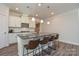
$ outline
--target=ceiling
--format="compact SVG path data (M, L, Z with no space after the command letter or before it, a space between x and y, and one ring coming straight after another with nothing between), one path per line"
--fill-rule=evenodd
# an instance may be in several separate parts
M38 14L37 18L38 17L44 19L48 17L50 17L64 12L75 8L79 8L79 4L77 3L41 3L41 6L38 6L38 3L6 3L6 4L11 10L15 10L16 11L15 7L16 8L19 8L18 12L20 12L27 15L28 16L32 16L37 17L34 15ZM55 14L51 15L51 13L52 12Z

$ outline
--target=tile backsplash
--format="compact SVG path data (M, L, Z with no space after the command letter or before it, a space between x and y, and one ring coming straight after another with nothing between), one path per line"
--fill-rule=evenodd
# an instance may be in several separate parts
M11 30L13 30L13 32L21 32L25 31L34 32L34 29L26 28L9 28L9 32Z

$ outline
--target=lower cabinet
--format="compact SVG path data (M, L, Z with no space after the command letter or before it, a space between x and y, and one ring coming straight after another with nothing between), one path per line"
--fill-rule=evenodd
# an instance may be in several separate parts
M32 34L30 32L28 33L9 33L8 37L9 41L9 44L13 44L18 42L17 37L18 34L26 35L27 34ZM28 42L26 39L25 43Z
M17 34L15 33L10 33L8 39L9 37L9 44L12 44L17 43Z

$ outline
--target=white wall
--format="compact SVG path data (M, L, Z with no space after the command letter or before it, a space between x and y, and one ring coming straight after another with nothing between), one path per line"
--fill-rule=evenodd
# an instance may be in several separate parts
M75 10L68 11L64 13L57 15L53 17L51 17L47 19L46 19L44 24L42 24L41 29L42 32L53 32L61 34L60 35L60 36L59 40L62 41L69 43L75 44L79 45L79 22L78 11L79 13L78 9L73 9ZM48 20L52 23L49 25L46 24L46 23Z

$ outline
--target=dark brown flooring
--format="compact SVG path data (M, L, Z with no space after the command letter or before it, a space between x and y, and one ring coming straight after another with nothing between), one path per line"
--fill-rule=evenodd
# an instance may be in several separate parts
M56 50L49 50L50 54L51 55L45 54L43 55L46 56L79 56L79 46L69 44L60 42L59 44L59 48ZM11 46L1 49L0 50L0 56L17 56L17 44L13 44L15 45L9 45Z

